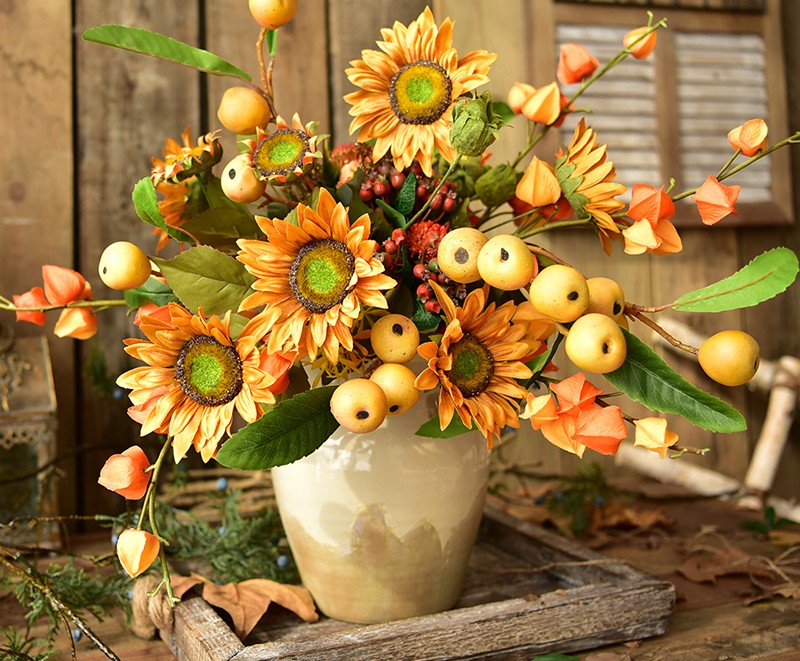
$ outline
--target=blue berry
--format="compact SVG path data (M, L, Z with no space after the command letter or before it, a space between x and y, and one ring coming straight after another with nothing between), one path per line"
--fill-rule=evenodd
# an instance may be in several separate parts
M116 400L120 400L124 397L125 393L124 389L119 388L115 388L112 394L112 397Z
M597 496L595 499L595 505L598 507L603 507L605 503L605 499L601 496Z
M281 555L277 558L276 562L277 566L282 569L287 567L289 563L289 559L286 555Z
M217 490L223 491L227 489L228 487L228 480L224 477L219 477L216 482L216 486Z
M70 631L70 635L73 642L75 642L79 641L82 637L82 631L79 629L75 628Z
M227 532L227 528L226 530L225 526L220 526L217 531L219 536L224 536Z
M537 496L534 498L534 502L536 505L540 505L544 504L545 500L543 496Z
M113 533L111 536L111 541L112 545L116 546L119 536L117 533Z

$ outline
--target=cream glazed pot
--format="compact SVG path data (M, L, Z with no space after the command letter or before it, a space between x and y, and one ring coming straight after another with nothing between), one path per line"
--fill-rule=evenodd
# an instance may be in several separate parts
M331 618L361 623L384 622L447 610L457 602L482 515L489 470L489 452L483 435L475 431L445 440L415 436L415 431L435 414L436 395L423 393L417 405L404 415L390 417L373 433L355 434L340 428L314 453L291 464L272 469L272 479L283 525L304 585L310 590L320 610Z

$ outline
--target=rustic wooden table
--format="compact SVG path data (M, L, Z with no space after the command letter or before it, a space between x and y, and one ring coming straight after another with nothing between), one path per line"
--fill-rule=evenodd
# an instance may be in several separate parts
M726 569L713 583L688 580L679 570L689 557L689 548L700 543L719 550L733 548L743 553L740 558L777 558L783 550L764 538L759 538L739 527L742 521L760 518L760 514L739 511L733 505L720 501L676 496L674 489L670 494L662 493L660 498L647 501L647 507L662 523L647 529L607 529L586 542L606 555L625 561L640 570L674 583L678 601L666 635L574 653L582 661L709 661L723 659L743 659L763 661L787 661L800 659L800 593L794 599L778 597L747 605L747 600L758 592L749 576L746 560L738 572L720 559L719 571ZM89 625L123 661L171 661L175 658L162 640L146 641L132 636L121 618ZM82 639L77 645L79 661L98 661L106 657ZM800 537L800 525L786 529L796 542ZM713 573L713 568L698 565L699 570ZM56 658L67 659L70 654L64 653Z

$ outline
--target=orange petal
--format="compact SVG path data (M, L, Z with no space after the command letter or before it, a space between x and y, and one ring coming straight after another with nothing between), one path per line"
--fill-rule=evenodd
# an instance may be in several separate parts
M105 463L100 473L98 483L108 489L115 492L129 500L137 500L143 497L149 485L150 479L149 473L145 472L150 463L144 451L138 446L133 446L119 454L112 455Z
M43 265L42 270L45 296L52 305L64 305L78 299L84 292L86 281L80 273L68 268L51 265Z
M561 109L561 95L556 82L553 82L543 87L538 89L525 104L522 109L522 114L527 118L532 121L541 123L545 125L550 125L558 119Z
M581 412L577 419L575 433L572 439L604 455L612 455L616 453L622 440L627 437L627 431L620 408L616 406L596 406Z
M599 61L584 46L573 43L561 44L557 73L557 77L560 82L565 85L570 85L579 82L592 75L599 65Z
M158 556L160 548L160 543L155 535L143 530L129 529L122 532L119 536L116 548L117 555L123 568L133 579L148 569Z
M714 175L710 175L692 198L696 204L703 223L707 225L714 225L723 218L732 213L736 215L735 205L742 186L727 186L719 182Z
M49 304L45 297L44 291L39 287L35 287L19 295L13 295L13 301L15 306L24 308L43 307L47 307ZM45 323L46 317L44 311L16 311L16 321L26 321L40 326Z
M664 192L663 185L660 189L644 184L638 183L633 186L631 200L627 214L633 220L639 220L646 219L654 221L664 218L672 218L676 212L672 199Z
M623 37L623 46L630 51L634 58L642 60L647 58L652 52L656 46L657 36L656 31L652 31L648 34L647 32L650 28L643 26L630 31Z
M762 118L755 118L749 120L742 125L735 128L730 131L727 136L729 141L734 148L741 150L742 154L749 157L754 155L766 146L768 131L767 123Z
M636 431L635 432L634 446L641 446L658 454L663 458L665 457L667 448L675 444L678 440L678 435L674 432L668 429L666 419L658 417L648 417L634 421Z
M522 83L516 82L509 91L507 99L509 105L515 114L520 114L525 103L532 97L536 90L533 86L526 83Z
M67 308L62 311L54 329L54 334L59 337L70 337L83 340L93 337L96 333L97 329L97 318L95 313L89 308Z
M516 191L517 198L535 207L540 207L556 203L561 196L562 192L553 167L548 163L534 156L517 186Z

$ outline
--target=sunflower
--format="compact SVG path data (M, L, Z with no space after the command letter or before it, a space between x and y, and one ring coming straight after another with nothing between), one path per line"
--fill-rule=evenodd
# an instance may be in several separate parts
M198 138L196 145L192 145L191 134L188 127L182 132L182 145L170 138L166 138L163 159L152 157L151 181L156 188L162 181L170 181L175 182L196 174L200 171L209 169L221 159L222 151L218 135L219 131L210 132Z
M483 433L491 447L493 439L507 425L519 427L517 400L525 397L527 391L515 381L528 378L533 374L521 360L529 353L530 344L526 341L527 325L511 323L517 307L511 301L497 308L494 303L486 304L486 289L473 290L466 298L463 307L457 308L445 292L435 283L431 283L448 322L439 344L428 342L418 347L418 352L428 363L427 368L416 378L415 386L421 390L429 390L441 384L438 408L441 429L446 429L456 412L465 425L471 428L473 423Z
M470 52L460 59L452 44L453 23L448 17L438 29L430 9L426 7L420 16L407 27L396 21L393 28L380 31L385 41L376 42L381 51L362 50L362 59L351 61L352 67L346 70L349 80L361 90L345 95L344 100L352 105L349 114L354 117L350 126L350 134L359 129L358 140L363 142L375 138L373 159L378 160L391 149L395 167L401 171L417 159L426 175L431 176L434 147L448 161L453 162L455 151L448 141L451 124L451 106L454 100L488 81L488 72L497 55L483 50Z
M556 174L565 196L579 217L590 217L594 219L601 234L621 232L611 215L624 209L624 203L615 197L626 193L627 188L622 184L614 183L616 172L613 162L606 160L607 144L596 145L596 133L585 124L585 119L581 117L566 152L556 162Z
M129 410L129 416L142 424L141 436L155 431L172 437L175 462L181 461L192 444L206 462L213 457L224 432L230 433L234 410L247 422L252 422L263 414L257 403L272 404L275 400L270 388L275 379L260 368L257 343L265 335L276 315L272 313L262 313L249 321L235 341L231 339L230 312L221 318L215 315L206 319L200 310L196 316L174 302L169 307L170 319L169 323L147 316L142 318L140 329L148 339L126 339L125 352L148 364L123 373L116 381L119 386L133 390L129 396L134 405Z
M352 327L360 315L362 304L385 309L388 303L381 291L394 287L397 282L384 274L384 266L374 255L378 244L370 238L370 218L365 214L351 224L346 209L321 187L317 210L301 204L297 206L297 224L278 219L257 217L258 225L266 235L267 241L240 239L238 258L256 279L253 287L256 291L242 302L240 309L249 309L263 305L268 309L278 310L280 314L269 337L269 351L299 349L301 357L314 359L321 347L330 363L337 364L340 345L348 351L353 351Z
M284 183L289 175L302 175L304 166L310 163L319 156L316 149L317 136L314 135L314 123L303 124L298 114L293 115L291 128L279 114L275 119L276 130L271 133L266 132L258 126L256 130L256 138L242 141L249 150L251 164L262 180Z

